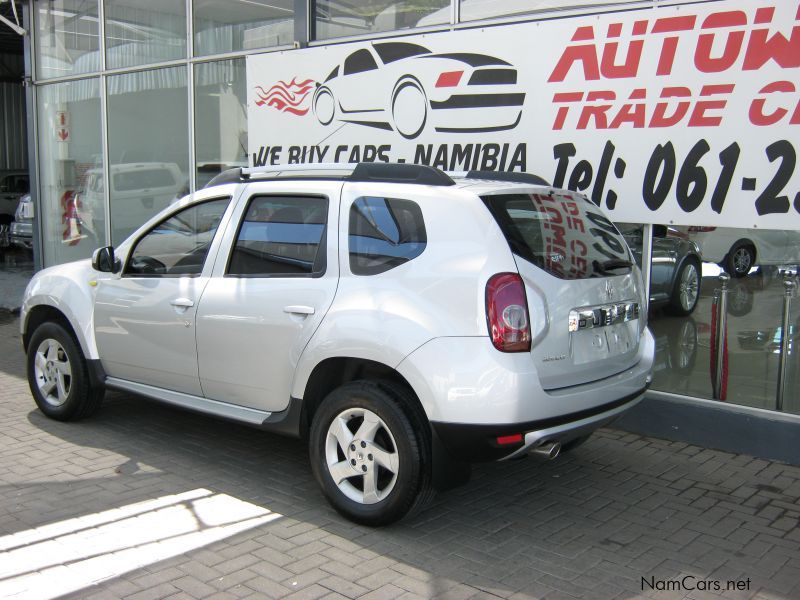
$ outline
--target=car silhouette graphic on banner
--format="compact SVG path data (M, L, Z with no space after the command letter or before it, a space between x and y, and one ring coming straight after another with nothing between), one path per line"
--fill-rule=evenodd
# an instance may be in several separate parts
M317 83L311 101L312 112L321 125L326 126L336 123L347 123L396 132L408 140L418 137L429 123L439 133L474 133L512 130L520 121L525 95L517 84L517 70L513 65L499 58L483 54L459 52L435 53L421 45L403 42L386 42L373 44L354 51L332 70L322 83ZM259 105L266 104L280 111L304 116L303 104L308 82L294 85L300 77L295 77L291 83L273 86L268 93L258 87Z

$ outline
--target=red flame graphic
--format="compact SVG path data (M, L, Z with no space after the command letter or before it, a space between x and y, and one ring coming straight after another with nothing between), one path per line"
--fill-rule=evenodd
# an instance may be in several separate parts
M307 98L310 92L314 87L314 80L308 79L298 83L296 76L290 82L280 81L267 90L260 86L256 86L255 89L257 94L256 105L259 106L265 105L273 107L282 112L288 112L300 116L304 115L308 112L309 108L300 108L300 106Z

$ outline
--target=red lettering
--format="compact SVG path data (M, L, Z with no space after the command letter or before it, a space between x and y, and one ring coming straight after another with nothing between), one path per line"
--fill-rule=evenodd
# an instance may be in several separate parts
M584 80L599 80L600 76L599 67L596 48L594 44L587 44L583 45L568 46L562 54L547 82L561 82L565 80L573 64L580 62L583 66ZM571 41L585 41L594 40L594 31L592 26L584 26L576 29Z
M611 129L617 129L626 123L631 123L634 128L644 128L646 119L644 103L628 103L623 106L614 119L611 124ZM646 89L635 89L630 95L629 99L646 99Z
M578 129L587 129L590 119L594 119L596 129L608 129L608 123L606 113L611 107L611 103L602 105L594 106L585 105L581 113L577 126ZM587 100L589 102L601 100L612 101L616 100L616 94L612 91L593 91L588 93Z
M618 41L605 44L603 51L601 66L601 74L605 77L611 79L636 77L642 53L644 42L643 40L634 40L628 44L628 48L624 63L617 65L616 60L619 45Z
M688 31L694 28L696 20L696 16L681 16L656 19L651 33L663 33L683 31ZM657 75L670 75L671 73L679 40L678 36L672 36L664 39L662 46L657 68Z
M671 127L678 124L686 115L690 106L690 101L680 101L677 105L672 115L667 116L668 102L660 102L656 104L653 116L650 122L650 128L656 128ZM687 98L691 97L691 89L684 87L665 87L661 94L661 98L668 98L683 97Z
M740 53L744 40L744 31L734 31L728 33L723 54L718 57L711 57L716 33L705 33L700 35L695 52L694 62L699 71L707 73L726 71L735 63ZM703 22L702 29L747 26L747 15L741 11L730 11L709 15Z
M718 115L706 115L706 111L724 109L727 104L727 100L716 100L704 101L702 100L697 102L692 112L688 125L690 127L715 126L719 126L722 120L722 116ZM723 85L711 85L703 86L700 95L705 96L720 94L731 94L735 86L731 84Z
M795 26L792 30L791 37L788 39L779 32L775 33L772 37L768 37L769 29L757 29L752 31L748 42L743 65L745 71L759 69L772 59L784 69L800 67L800 26Z
M772 112L767 115L764 111L766 103L766 98L757 98L751 104L749 112L749 117L752 124L758 126L767 126L776 124L788 114L788 110L781 107L777 108ZM791 93L796 91L795 85L789 81L777 81L769 84L763 87L758 94L787 93Z
M568 93L554 93L553 102L560 103L567 103L580 102L583 98L583 92L572 92ZM568 116L569 106L561 106L558 109L555 121L554 120L553 130L561 130L563 127L567 117Z

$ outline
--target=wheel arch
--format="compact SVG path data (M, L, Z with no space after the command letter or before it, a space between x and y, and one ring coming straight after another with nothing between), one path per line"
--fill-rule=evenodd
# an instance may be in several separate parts
M414 399L414 406L408 407L418 412L420 416L427 417L418 396L408 381L395 369L383 363L365 358L340 356L327 358L318 363L311 372L305 384L302 398L303 402L303 416L301 420L301 427L309 427L315 413L324 398L333 390L347 383L366 379L390 382L402 387L411 393L409 397Z
M471 470L468 464L460 462L447 451L433 428L429 420L417 393L405 377L395 369L383 363L364 358L339 356L324 359L314 367L305 385L299 427L301 437L306 438L315 412L327 394L344 384L354 381L369 379L392 383L401 387L407 391L406 397L413 405L408 407L420 417L430 430L431 473L433 488L441 492L462 485L469 479Z
M44 323L49 322L53 322L63 326L74 339L80 343L80 339L68 317L60 310L53 306L45 304L40 304L31 308L24 318L23 325L22 339L23 345L23 349L27 352L30 339L33 332Z

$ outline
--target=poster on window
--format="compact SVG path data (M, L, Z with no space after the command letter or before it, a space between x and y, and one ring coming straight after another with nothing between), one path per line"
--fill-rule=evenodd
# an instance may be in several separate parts
M790 229L800 229L800 35L800 0L736 2L724 1L651 8L331 45L247 57L250 166L329 162L383 161L428 164L447 171L499 170L535 173L557 186L581 191L617 221Z

